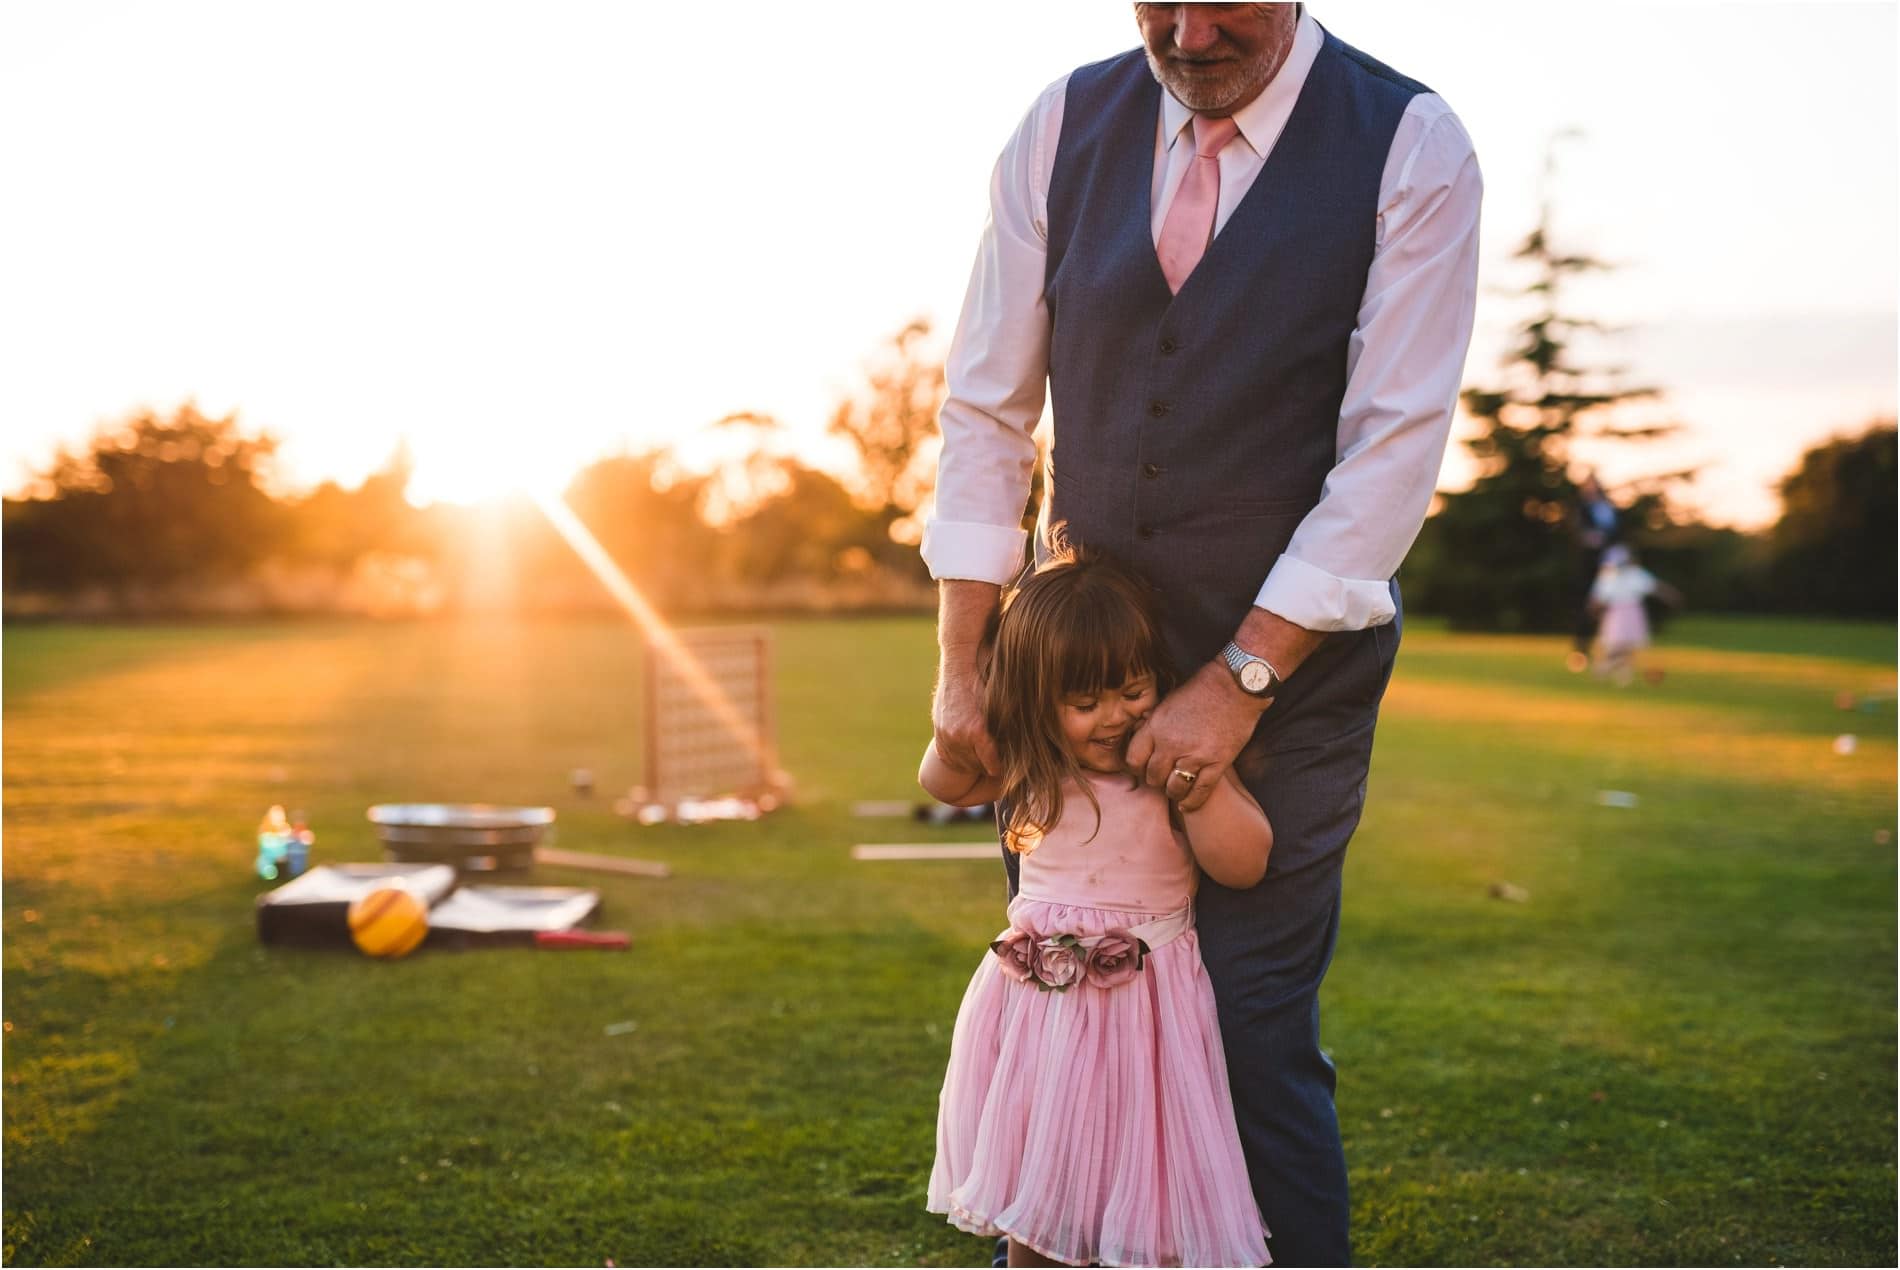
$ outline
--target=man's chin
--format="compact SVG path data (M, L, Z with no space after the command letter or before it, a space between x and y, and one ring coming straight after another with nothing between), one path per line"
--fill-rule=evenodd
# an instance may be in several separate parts
M1165 88L1185 106L1196 113L1214 116L1230 114L1242 95L1239 91L1223 86L1212 86L1205 84L1188 84L1177 80L1163 82Z
M1148 59L1151 72L1164 88L1187 108L1200 114L1219 115L1230 113L1239 104L1249 99L1252 85L1244 71L1229 71L1218 75L1198 76L1184 73L1149 54Z

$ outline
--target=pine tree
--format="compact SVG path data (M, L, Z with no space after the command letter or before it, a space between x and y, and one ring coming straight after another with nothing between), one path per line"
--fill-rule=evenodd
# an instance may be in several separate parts
M1568 628L1573 619L1578 558L1573 521L1578 489L1570 477L1572 441L1581 436L1631 440L1660 437L1676 430L1674 424L1621 425L1597 421L1621 404L1658 395L1655 388L1622 385L1620 368L1589 368L1576 364L1573 347L1581 334L1606 331L1603 323L1565 313L1562 292L1568 280L1612 267L1596 257L1564 250L1555 241L1548 183L1554 161L1554 142L1538 222L1512 255L1530 267L1533 278L1520 294L1533 308L1530 317L1517 328L1498 386L1465 388L1462 403L1483 431L1464 442L1480 463L1480 474L1469 489L1443 497L1441 510L1427 526L1420 606L1448 617L1456 628L1551 631ZM1643 484L1682 478L1687 473L1672 473ZM1661 507L1654 494L1644 500L1646 510Z

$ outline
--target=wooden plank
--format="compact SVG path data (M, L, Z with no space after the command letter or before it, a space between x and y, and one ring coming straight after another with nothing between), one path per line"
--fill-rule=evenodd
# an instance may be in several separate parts
M949 860L997 859L1000 857L1000 848L997 842L993 839L985 842L938 844L859 844L852 847L852 857L857 860L878 861Z
M616 857L541 847L534 851L535 863L600 872L658 878L670 877L670 868L665 863L628 858Z
M915 803L905 800L866 800L853 803L852 814L860 818L907 818L913 815Z

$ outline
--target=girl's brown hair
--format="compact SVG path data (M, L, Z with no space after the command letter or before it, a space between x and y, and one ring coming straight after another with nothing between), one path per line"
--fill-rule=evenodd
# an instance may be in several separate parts
M1005 808L1004 840L1013 851L1026 852L1061 818L1064 782L1073 781L1095 808L1099 830L1100 806L1063 738L1059 710L1063 698L1119 690L1129 679L1152 673L1161 693L1173 685L1148 584L1129 567L1102 553L1071 547L1057 529L1050 557L1006 594L986 633L987 656L983 687L985 722L1001 760L1000 801Z

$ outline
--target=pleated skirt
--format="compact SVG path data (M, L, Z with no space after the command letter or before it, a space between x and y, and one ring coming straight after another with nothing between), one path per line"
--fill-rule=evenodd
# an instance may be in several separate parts
M1045 1255L1070 1264L1120 1266L1250 1266L1267 1264L1264 1225L1251 1189L1237 1132L1212 992L1192 929L1152 952L1134 981L1109 989L1082 983L1060 994L1012 979L986 954L960 1004L939 1109L936 1153L926 1207L972 1235L1007 1235ZM1138 924L1150 915L1018 900L1012 911L1020 929L1088 935Z

